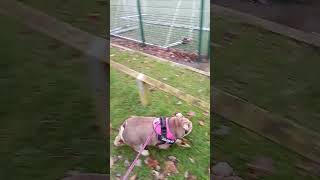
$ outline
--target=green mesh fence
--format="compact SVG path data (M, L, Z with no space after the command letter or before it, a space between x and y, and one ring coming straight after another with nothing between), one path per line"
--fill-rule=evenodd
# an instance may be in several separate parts
M111 11L110 32L111 35L128 39L139 42L142 42L144 35L145 44L154 45L163 48L177 48L192 53L196 53L205 56L209 55L208 48L210 29L210 4L209 0L203 0L203 6L201 6L202 0L140 0L140 5L138 7L139 0L111 0L110 11ZM200 45L199 37L202 34L201 47ZM201 22L202 17L202 29L200 26ZM139 9L140 7L141 16L139 14ZM203 33L200 33L201 28ZM144 33L142 35L142 28Z

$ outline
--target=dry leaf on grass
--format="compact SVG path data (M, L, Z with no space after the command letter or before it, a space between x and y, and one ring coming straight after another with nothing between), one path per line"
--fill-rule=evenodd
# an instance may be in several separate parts
M194 159L193 159L189 157L189 160L193 163L195 163Z
M200 126L204 126L205 124L206 123L202 120L199 120L198 122Z
M135 174L128 179L130 180L137 180L137 174Z
M165 165L164 170L164 174L179 173L176 166L174 162L170 161L167 161L163 164Z
M125 167L126 167L130 166L130 162L127 160L125 160L124 163Z
M207 112L201 113L205 116L209 116L209 113Z
M115 157L110 157L110 168L118 161L123 157L121 156L113 156Z
M159 164L160 163L156 160L149 157L147 157L144 161L147 165L149 167L153 169L157 169L156 168Z
M197 177L193 175L189 175L187 178L187 180L197 180Z
M161 173L157 172L159 171L152 170L152 174L155 180L164 180L165 178L165 176Z
M176 140L176 144L181 147L188 148L192 147L188 144L188 140L187 142L183 137L182 139L178 139Z
M192 111L191 111L187 113L187 116L191 117L195 116L196 113Z
M189 176L189 172L187 170L184 174L184 178L188 178Z
M168 159L171 161L176 162L177 160L178 159L174 156L168 156Z

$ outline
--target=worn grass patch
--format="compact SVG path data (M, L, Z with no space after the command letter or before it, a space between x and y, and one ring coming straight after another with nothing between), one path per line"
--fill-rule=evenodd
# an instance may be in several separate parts
M0 40L2 44L0 51L1 56L0 69L0 100L1 104L0 111L1 124L0 129L0 179L13 180L19 179L30 180L38 179L45 180L59 180L68 170L75 170L83 172L93 172L102 173L106 172L106 144L94 126L95 122L95 113L94 104L88 80L87 64L81 53L43 35L30 30L7 17L0 16L0 22L4 25L0 30Z
M185 92L196 97L208 102L210 101L210 78L206 76L200 74L186 69L171 66L166 63L159 62L149 57L136 53L122 50L115 48L111 48L110 56L111 60L115 61L135 70L139 72L143 73L151 77L159 80L165 83Z
M192 111L196 112L195 116L191 118L193 125L193 132L187 137L191 142L192 148L183 148L175 145L167 150L160 150L152 148L150 152L153 157L159 161L162 169L164 161L171 155L177 157L179 174L174 176L171 176L170 179L183 179L184 172L188 171L200 179L208 179L209 174L208 170L209 166L209 146L210 142L209 131L209 117L205 116L201 110L183 103L179 105L177 103L179 99L165 93L156 90L151 92L151 104L144 108L139 101L138 90L136 86L136 81L132 78L111 69L111 83L110 100L112 131L110 142L111 150L111 156L121 155L124 159L119 162L115 163L111 170L112 176L114 178L116 173L124 174L127 169L124 164L124 160L128 159L131 163L137 154L132 149L127 146L119 147L113 147L113 141L118 132L118 129L125 119L132 115L147 116L169 116L175 112L180 112L185 115L187 112ZM143 163L142 167L135 167L134 172L131 174L137 173L139 179L152 179L151 170ZM205 120L205 126L201 126L198 124L198 120ZM191 158L196 162L192 163L189 158Z
M298 42L280 35L269 32L249 25L233 22L227 19L217 18L213 18L214 24L214 41L223 46L220 48L215 48L213 52L215 59L213 72L214 80L214 86L251 102L272 112L276 113L293 120L303 126L313 130L318 131L320 127L320 84L318 79L320 62L320 49Z

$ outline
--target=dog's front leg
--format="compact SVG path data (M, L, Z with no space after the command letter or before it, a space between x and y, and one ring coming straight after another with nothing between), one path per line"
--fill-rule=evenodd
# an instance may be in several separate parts
M133 146L133 148L136 152L140 152L140 151L143 146L144 145L137 145ZM144 149L141 153L141 155L145 156L149 156L149 151Z

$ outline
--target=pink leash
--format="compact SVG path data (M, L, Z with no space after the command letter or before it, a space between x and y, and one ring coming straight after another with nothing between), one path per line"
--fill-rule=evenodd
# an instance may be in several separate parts
M126 173L122 179L123 180L127 180L128 177L130 173L133 169L138 159L142 152L150 141L152 136L155 132L153 130L152 134L149 135L147 139L143 145L143 146L139 152L135 159L130 166Z

